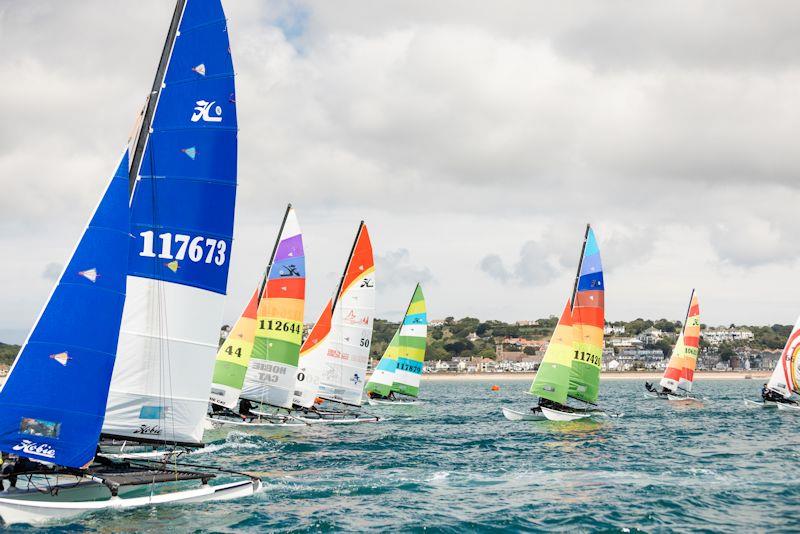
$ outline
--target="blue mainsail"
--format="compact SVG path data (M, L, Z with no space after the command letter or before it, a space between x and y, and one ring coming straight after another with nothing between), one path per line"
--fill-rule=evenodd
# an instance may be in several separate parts
M128 158L126 153L83 235L41 314L23 346L0 393L0 451L75 468L83 467L94 458L103 419L116 351L125 295L129 240L128 177Z
M226 19L219 0L188 0L183 7L173 42L167 42L167 66L156 94L152 121L135 148L145 144L140 167L132 170L136 178L131 205L131 233L128 293L103 434L140 441L194 444L201 442L226 289L233 231L237 166L237 124L233 68L229 45Z

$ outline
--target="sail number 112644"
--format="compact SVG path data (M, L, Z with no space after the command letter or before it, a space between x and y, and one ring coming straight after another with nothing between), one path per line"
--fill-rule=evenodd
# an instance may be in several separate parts
M219 266L225 265L227 246L226 241L200 236L193 237L183 234L162 233L157 236L160 243L156 244L153 231L144 231L139 234L143 239L143 246L138 256L147 257L155 257L179 261L187 259L195 263L215 264Z

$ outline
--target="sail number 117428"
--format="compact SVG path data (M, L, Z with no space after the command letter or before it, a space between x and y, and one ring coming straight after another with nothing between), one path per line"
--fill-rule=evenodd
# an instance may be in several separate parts
M143 246L138 256L147 257L155 257L179 261L187 259L195 263L215 264L219 266L225 265L227 246L226 241L200 236L193 237L183 234L162 233L157 236L160 241L157 252L153 231L144 231L139 234L143 239Z

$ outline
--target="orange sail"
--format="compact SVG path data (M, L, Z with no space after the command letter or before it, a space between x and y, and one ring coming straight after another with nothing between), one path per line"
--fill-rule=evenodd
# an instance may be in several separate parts
M699 352L700 320L700 312L698 299L693 289L685 322L677 341L660 384L664 388L674 392L680 389L691 391L696 363Z

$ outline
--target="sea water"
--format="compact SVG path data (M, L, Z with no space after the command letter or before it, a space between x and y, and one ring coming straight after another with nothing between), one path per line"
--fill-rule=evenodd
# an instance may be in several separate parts
M644 399L643 380L603 380L600 403L608 411L625 413L622 417L568 423L508 421L501 415L502 406L529 409L534 399L526 394L528 382L498 379L494 381L423 382L422 404L402 407L364 407L364 411L387 417L382 423L344 426L318 426L267 431L249 435L239 432L218 435L204 454L191 456L191 462L205 462L260 474L266 489L260 494L239 501L100 512L51 530L135 532L146 530L184 532L352 531L403 532L596 531L622 532L711 531L800 531L800 464L799 413L745 408L743 398L757 399L762 382L751 380L700 382L694 390L704 401L686 404Z

